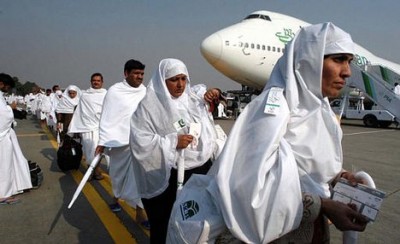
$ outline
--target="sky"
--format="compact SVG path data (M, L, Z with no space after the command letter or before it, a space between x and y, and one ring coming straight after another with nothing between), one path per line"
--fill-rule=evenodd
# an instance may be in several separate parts
M330 21L351 34L354 41L378 56L400 64L400 28L400 1L396 0L337 0L333 1L321 0L111 0L0 0L0 71L18 77L21 83L34 82L44 88L51 88L55 83L64 88L71 84L87 89L90 85L90 74L97 72L103 73L106 88L124 79L123 68L125 62L131 58L139 60L146 65L144 84L146 84L161 60L165 58L176 58L181 60L187 65L192 84L203 83L210 87L218 87L224 90L240 89L240 85L221 74L206 62L200 52L200 43L208 36L221 29L239 22L253 11L266 10L292 16L310 23L317 23Z

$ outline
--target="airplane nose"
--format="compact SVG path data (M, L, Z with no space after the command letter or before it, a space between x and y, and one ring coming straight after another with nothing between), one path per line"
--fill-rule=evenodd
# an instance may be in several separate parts
M222 41L221 37L217 34L213 34L211 35L205 39L203 41L200 48L201 52L204 57L210 64L214 64L220 59L222 52Z

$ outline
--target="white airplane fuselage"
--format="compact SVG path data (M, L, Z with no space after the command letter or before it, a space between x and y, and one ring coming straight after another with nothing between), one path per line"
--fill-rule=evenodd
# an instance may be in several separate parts
M256 11L240 22L216 32L202 41L201 48L201 52L205 59L215 68L223 74L233 80L243 85L257 89L263 89L268 80L276 62L283 54L286 45L295 35L300 28L311 24L286 15L268 11ZM356 44L356 51L355 60L358 65L373 64L379 64L387 67L400 74L400 65L378 57L362 47Z

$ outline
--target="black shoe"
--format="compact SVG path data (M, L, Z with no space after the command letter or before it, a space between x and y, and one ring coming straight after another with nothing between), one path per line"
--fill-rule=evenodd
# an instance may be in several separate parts
M118 204L120 203L113 203L115 204L110 204L109 206L112 212L120 212L122 209L120 205Z

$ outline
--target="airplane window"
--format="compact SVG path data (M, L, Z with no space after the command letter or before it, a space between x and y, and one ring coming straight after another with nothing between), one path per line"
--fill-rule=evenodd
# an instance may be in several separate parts
M251 47L253 50L255 46L252 42Z
M229 41L227 41L229 40L225 41L225 45L228 46L229 46Z
M269 21L271 21L270 17L266 15L254 14L252 14L248 16L244 19L255 19L253 18L261 19Z
M274 47L272 47L272 51L275 52L276 50L276 48Z
M278 46L277 51L278 52L280 52L280 48Z
M271 47L269 45L267 48L268 51L271 51Z
M248 48L249 46L249 44L247 43L245 43L245 48Z
M286 52L285 51L284 47L283 49L282 47L282 53Z
M257 44L257 49L260 49L260 44Z
M262 50L265 50L265 45L262 45Z

